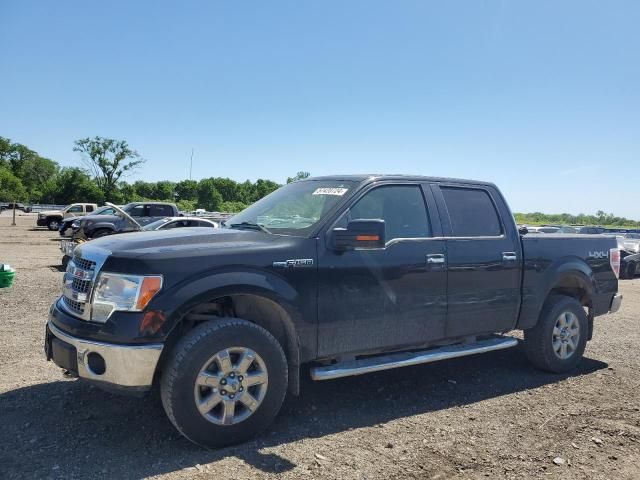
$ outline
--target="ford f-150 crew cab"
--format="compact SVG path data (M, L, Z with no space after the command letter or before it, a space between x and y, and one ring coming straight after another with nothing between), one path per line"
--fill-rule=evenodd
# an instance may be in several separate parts
M277 414L287 391L298 394L301 366L308 363L313 380L330 379L502 349L518 344L518 339L503 334L513 330L524 330L524 351L535 366L553 372L566 372L577 365L593 332L595 317L620 308L618 289L619 253L614 237L578 235L521 236L503 196L492 183L426 177L373 175L320 177L288 184L226 221L225 229L197 228L104 237L78 246L64 276L63 294L51 307L45 342L47 357L69 372L109 389L143 393L158 381L164 409L175 427L193 442L210 448L245 440L267 426Z

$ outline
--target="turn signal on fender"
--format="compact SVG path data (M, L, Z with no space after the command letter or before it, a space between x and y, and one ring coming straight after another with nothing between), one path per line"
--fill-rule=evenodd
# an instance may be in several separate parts
M136 305L136 309L142 310L146 307L151 300L162 287L162 278L158 276L149 276L144 278L141 286Z

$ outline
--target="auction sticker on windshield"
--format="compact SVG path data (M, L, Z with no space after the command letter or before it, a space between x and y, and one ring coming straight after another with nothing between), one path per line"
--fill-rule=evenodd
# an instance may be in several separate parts
M322 188L317 188L313 193L313 195L328 195L343 196L348 190L348 188L334 188L324 187Z

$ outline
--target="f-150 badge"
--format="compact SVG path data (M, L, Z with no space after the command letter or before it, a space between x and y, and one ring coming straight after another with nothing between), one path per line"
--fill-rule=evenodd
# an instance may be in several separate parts
M313 259L289 259L289 260L277 262L273 262L273 268L289 268L304 267L308 267L313 265Z

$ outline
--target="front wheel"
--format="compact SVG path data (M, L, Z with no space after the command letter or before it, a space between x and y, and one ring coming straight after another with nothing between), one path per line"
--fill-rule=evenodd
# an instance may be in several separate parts
M164 409L174 426L189 440L204 447L216 448L244 441L254 436L268 426L279 412L286 393L288 376L287 363L282 347L272 335L260 326L244 320L233 318L221 318L220 320L207 322L196 327L181 339L174 348L162 375L160 389Z
M586 346L588 334L588 321L586 313L580 303L572 297L555 295L547 299L535 327L524 331L524 344L527 357L537 368L556 373L563 373L575 368L582 358Z
M60 221L56 219L49 219L47 223L47 228L51 231L55 231L59 229L60 225Z

